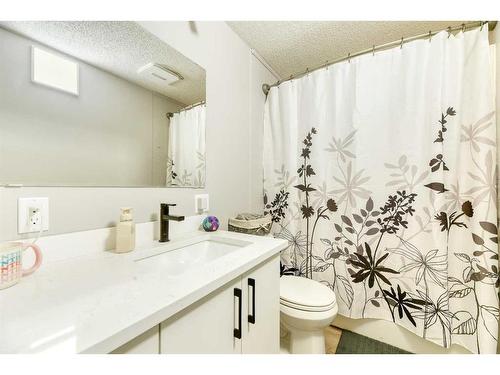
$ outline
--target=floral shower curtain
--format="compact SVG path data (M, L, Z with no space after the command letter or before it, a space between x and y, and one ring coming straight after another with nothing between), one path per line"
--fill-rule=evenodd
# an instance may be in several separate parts
M445 32L389 50L363 56L319 70L271 89L265 105L264 148L264 198L266 211L274 217L274 236L288 240L289 246L282 254L282 272L295 274L321 281L335 291L340 314L352 318L378 318L392 321L425 338L445 347L455 343L478 353L496 353L499 313L499 283L496 193L496 135L493 79L491 69L487 27L452 36Z
M187 110L183 110L174 114L170 119L169 128L167 170L166 186L193 187L203 187L205 183L205 122L206 104L201 104Z

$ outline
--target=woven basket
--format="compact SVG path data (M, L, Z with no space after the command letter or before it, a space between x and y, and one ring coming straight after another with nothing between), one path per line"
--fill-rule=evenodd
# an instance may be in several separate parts
M264 236L269 234L271 230L272 226L272 218L270 215L254 219L243 219L235 218L229 219L228 224L228 230L230 231L248 234ZM245 215L240 215L237 217L244 216Z

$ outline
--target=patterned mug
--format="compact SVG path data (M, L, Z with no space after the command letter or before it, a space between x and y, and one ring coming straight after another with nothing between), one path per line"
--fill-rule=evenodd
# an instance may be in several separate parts
M40 249L37 245L18 242L10 242L6 243L0 244L0 289L5 289L17 283L23 276L27 276L35 271L40 267L42 260L42 254ZM22 269L22 252L28 248L32 248L35 254L35 263L30 269Z

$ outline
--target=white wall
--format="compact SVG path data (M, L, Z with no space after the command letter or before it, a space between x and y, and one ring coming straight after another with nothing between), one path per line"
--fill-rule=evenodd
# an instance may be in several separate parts
M20 238L17 234L17 198L25 196L48 196L50 200L50 234L62 233L106 227L114 224L119 214L119 206L134 206L136 222L144 222L155 219L161 201L179 203L173 213L188 215L194 215L194 195L207 190L210 195L211 213L218 216L226 227L228 217L251 209L250 201L261 199L252 196L257 193L251 189L250 101L252 86L250 82L263 80L258 77L250 77L251 52L248 46L223 22L141 22L141 24L183 54L203 67L207 75L207 184L205 189L149 188L42 188L38 187L0 188L0 240Z
M30 76L32 44L59 54L60 53L22 36L0 28L0 130L0 183L53 186L152 186L154 181L165 181L167 136L157 139L163 147L151 147L154 135L161 129L166 133L168 121L165 114L180 109L181 104L93 66L69 57L79 62L80 94L76 96L33 83ZM153 164L153 159L162 165Z

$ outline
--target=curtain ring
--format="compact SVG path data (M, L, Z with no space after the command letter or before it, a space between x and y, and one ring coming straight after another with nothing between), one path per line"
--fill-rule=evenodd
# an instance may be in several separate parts
M348 53L348 61L350 64L351 60L350 59L351 53Z
M449 39L452 33L452 29L450 25L447 29L448 31L448 37Z
M402 49L403 45L404 38L402 36L400 44L400 49Z
M375 56L375 45L373 45L372 50L372 56Z
M432 32L430 29L429 34L428 38L429 36L429 42L431 42L432 38Z
M307 77L309 73L309 69L307 66L306 71L306 75Z
M463 22L461 31L464 32L465 32L466 28L465 22L464 24Z
M326 60L325 65L327 71L329 68L328 60Z

